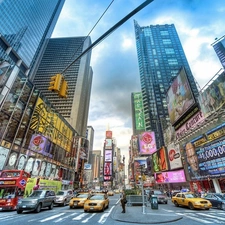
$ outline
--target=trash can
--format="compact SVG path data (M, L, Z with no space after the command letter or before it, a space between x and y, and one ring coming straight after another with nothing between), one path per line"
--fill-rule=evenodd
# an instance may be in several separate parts
M150 200L151 204L151 209L158 209L158 200L156 195L152 195Z

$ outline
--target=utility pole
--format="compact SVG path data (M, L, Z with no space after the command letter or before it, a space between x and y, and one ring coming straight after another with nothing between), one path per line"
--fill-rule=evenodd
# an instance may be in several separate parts
M141 178L141 182L142 196L142 213L145 214L146 212L145 202L144 195L144 187L143 176L145 169L145 165L143 164L141 165L140 166Z

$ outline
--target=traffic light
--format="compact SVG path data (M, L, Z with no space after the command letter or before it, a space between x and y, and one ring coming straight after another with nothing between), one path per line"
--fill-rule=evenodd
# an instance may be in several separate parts
M59 92L61 84L62 78L63 78L61 74L57 74L57 75L51 77L50 85L48 89L49 90L56 92Z
M58 92L59 96L59 97L66 98L67 98L68 92L68 86L67 81L66 81L63 79L60 89L59 94Z

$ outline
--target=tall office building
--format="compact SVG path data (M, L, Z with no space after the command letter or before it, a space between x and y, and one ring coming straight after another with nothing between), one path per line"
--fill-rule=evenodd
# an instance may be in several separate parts
M218 39L216 39L216 40L212 45L222 65L225 70L225 36L222 37Z
M91 45L91 41L90 37L70 37L68 38L53 38L49 40L44 53L41 61L36 73L33 81L36 86L47 98L53 105L56 110L62 115L81 136L86 137L87 122L90 99L93 72L91 66L90 68L91 51L90 51L74 63L67 69L71 62L75 59L86 49ZM68 98L61 98L54 92L48 91L49 83L52 77L58 73L62 73L66 69L64 75L65 79L68 83Z
M163 134L163 128L169 121L166 97L166 93L173 80L177 75L182 66L185 68L190 85L195 96L198 96L198 90L180 41L174 25L173 24L159 25L153 25L142 27L140 27L136 20L134 22L137 51L140 75L141 86L143 98L146 131L154 131L156 136L157 147L164 145Z
M50 38L60 13L64 4L65 0L24 0L18 0L14 1L10 0L0 0L0 34L4 36L26 65L31 68L37 63L40 57L40 54L44 47L44 43L46 38Z

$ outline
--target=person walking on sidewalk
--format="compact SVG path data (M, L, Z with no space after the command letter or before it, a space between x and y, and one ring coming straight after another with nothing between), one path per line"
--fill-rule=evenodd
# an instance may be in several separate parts
M126 195L124 191L124 189L121 194L120 198L122 209L122 213L125 213L125 205L127 201L126 199Z

